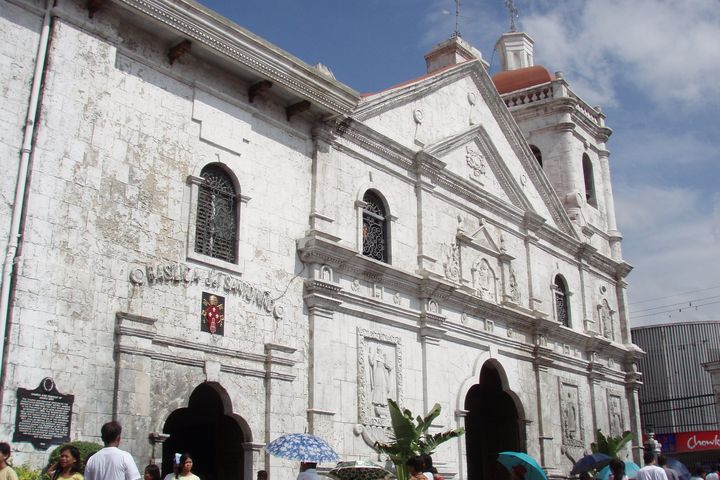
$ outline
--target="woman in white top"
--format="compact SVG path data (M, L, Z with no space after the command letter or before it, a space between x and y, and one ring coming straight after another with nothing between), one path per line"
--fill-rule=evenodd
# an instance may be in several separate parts
M200 480L200 478L192 473L193 461L189 453L183 453L180 458L178 469L175 474L174 479L192 480Z

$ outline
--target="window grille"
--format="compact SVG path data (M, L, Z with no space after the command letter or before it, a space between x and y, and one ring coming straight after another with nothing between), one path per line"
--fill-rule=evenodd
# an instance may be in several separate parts
M236 247L237 225L236 193L230 176L220 167L211 165L204 168L201 173L203 180L199 187L198 196L196 231L195 252L229 262L236 262Z
M568 299L567 290L563 280L560 276L556 276L554 286L555 304L557 320L563 325L569 327L570 325L569 310L567 300Z
M363 229L362 233L363 243L363 255L370 257L383 262L388 262L387 227L386 212L382 201L378 195L368 190L364 195L363 200L366 205L363 209Z

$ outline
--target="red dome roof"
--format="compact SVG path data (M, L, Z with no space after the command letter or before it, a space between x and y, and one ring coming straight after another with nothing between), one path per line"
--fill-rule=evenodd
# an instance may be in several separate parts
M555 79L555 76L551 74L545 67L538 65L530 67L502 72L492 75L492 80L500 94L504 94L510 92L549 82Z

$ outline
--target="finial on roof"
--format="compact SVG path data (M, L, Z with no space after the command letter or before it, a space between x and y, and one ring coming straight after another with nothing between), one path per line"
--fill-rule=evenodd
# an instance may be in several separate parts
M455 30L453 35L457 37L461 37L461 34L459 30L459 22L461 7L461 0L455 0L456 8L455 17L456 15L455 22Z
M510 18L510 32L517 32L516 21L518 17L518 11L514 4L513 0L504 0L506 7L508 10Z

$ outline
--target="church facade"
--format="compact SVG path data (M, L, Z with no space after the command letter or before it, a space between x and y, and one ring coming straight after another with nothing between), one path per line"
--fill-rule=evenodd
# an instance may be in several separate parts
M190 451L201 479L250 479L262 468L278 479L293 478L297 465L268 456L263 445L285 433L308 431L327 439L344 460L383 460L370 447L389 433L388 397L419 415L439 403L443 410L434 429L464 427L467 434L442 446L434 456L441 472L452 479L502 478L494 457L502 450L528 451L556 478L567 478L574 459L588 451L597 429L615 435L630 429L640 441L637 362L642 353L630 340L625 278L632 268L623 260L614 212L604 114L575 95L563 77L533 64L531 37L514 31L497 42L504 71L491 78L481 54L457 36L438 44L426 57L427 75L367 96L335 80L328 68L308 65L213 12L187 0L0 0L3 120L0 138L3 165L1 238L4 257L0 311L3 336L0 439L14 439L15 461L42 465L49 446L65 439L99 441L100 425L113 418L124 425L122 447L131 452L140 467L155 461L167 472L174 452ZM54 400L65 406L49 413L38 406Z

